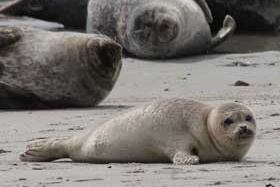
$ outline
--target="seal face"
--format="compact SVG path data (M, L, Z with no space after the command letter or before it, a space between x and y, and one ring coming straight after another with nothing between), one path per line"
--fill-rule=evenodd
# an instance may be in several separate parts
M163 58L183 56L201 53L223 42L235 29L235 22L231 17L227 16L223 27L216 36L212 37L209 25L212 21L212 16L207 4L204 0L143 0L124 0L120 1L110 0L89 0L88 11L87 32L99 32L117 40L124 48L128 52L139 57L150 58Z
M8 27L2 26L0 29L0 65L1 69L0 78L0 108L4 109L45 108L86 107L94 106L101 102L111 91L119 75L121 67L121 46L104 35L75 33L69 32L61 32L57 33L25 27Z
M256 123L252 111L242 105L234 103L230 104L225 104L221 106L214 108L210 113L208 117L208 129L213 141L217 147L220 152L225 153L225 157L229 157L231 159L239 159L243 157L247 153L248 149L251 145L252 141L254 138L256 130ZM239 152L239 154L233 154Z
M149 163L165 163L172 162L175 164L193 164L222 161L236 161L242 159L250 148L255 136L256 126L255 119L250 109L245 106L234 103L224 104L216 107L212 107L196 101L184 99L168 99L154 102L150 104L140 107L107 121L96 129L80 135L71 137L61 138L40 139L30 143L27 147L26 151L19 156L22 161L50 161L62 158L70 158L74 161L80 162L101 163L119 162L120 163L136 162Z

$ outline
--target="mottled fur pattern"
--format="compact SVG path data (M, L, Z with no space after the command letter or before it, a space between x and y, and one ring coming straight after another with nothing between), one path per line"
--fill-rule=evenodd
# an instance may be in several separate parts
M235 22L231 17L227 16L223 28L216 37L212 37L209 25L213 19L209 8L204 0L89 0L88 11L87 32L93 33L97 31L110 37L121 43L125 50L130 53L139 57L150 58L163 58L183 56L202 53L213 47L223 42L235 30Z
M7 87L15 95L32 99L33 94L46 106L42 108L79 107L85 107L94 106L103 100L113 88L121 68L121 49L119 45L105 36L93 34L92 35L79 33L63 32L56 33L23 27L0 27L0 60L1 68L0 85ZM5 96L4 90L0 90L0 107L5 109L6 105L2 102L9 97ZM28 106L24 105L20 106L15 105L10 108L37 108L34 106Z

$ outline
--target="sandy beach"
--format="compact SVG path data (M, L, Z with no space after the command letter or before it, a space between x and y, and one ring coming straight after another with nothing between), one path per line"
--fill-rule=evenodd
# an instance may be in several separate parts
M114 89L107 99L99 107L88 109L47 110L39 111L0 111L0 186L6 187L22 186L29 187L34 186L39 187L76 186L121 187L125 186L142 187L173 187L200 186L255 187L280 187L280 81L280 52L270 52L261 53L205 55L179 59L151 61L128 58L124 59L121 75ZM95 128L101 123L120 113L147 102L161 98L172 98L174 97L191 98L208 103L213 105L230 101L240 102L247 105L253 109L257 118L258 131L256 139L250 151L243 161L237 162L214 163L191 166L175 166L171 164L140 164L136 163L124 164L96 164L74 163L69 160L65 160L48 163L24 163L19 161L18 156L24 149L28 141L38 137L63 136L81 132L85 130ZM251 86L233 86L238 79L247 82ZM235 66L231 64L245 63L250 66Z

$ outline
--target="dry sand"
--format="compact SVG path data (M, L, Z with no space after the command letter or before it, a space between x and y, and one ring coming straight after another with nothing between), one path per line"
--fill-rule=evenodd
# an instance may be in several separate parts
M258 187L273 186L280 187L280 76L280 52L266 52L266 53L219 55L210 55L172 60L150 61L127 58L123 60L123 69L119 80L112 93L99 107L91 109L76 109L45 111L16 111L12 112L4 111L0 112L0 148L8 152L0 154L0 187L12 186L34 186L38 187L75 186L118 187L122 186L137 187L176 187L197 186ZM191 166L176 166L169 164L96 164L74 163L67 160L48 163L24 163L19 161L18 156L30 139L38 137L59 136L82 132L83 129L95 128L100 123L130 108L158 98L169 98L172 97L192 98L212 104L235 101L245 104L253 108L257 116L258 130L256 141L245 159L241 162L234 162L216 163ZM225 66L235 62L248 62L256 65L246 67ZM238 80L242 80L251 84L247 87L237 87L232 85Z
M210 55L172 60L150 61L125 58L120 78L112 93L100 106L92 109L77 109L42 111L16 111L12 112L0 111L0 187L24 186L29 187L87 186L102 187L183 187L192 186L261 187L280 187L280 52L266 52L262 53L221 55ZM212 104L216 104L231 101L237 101L252 107L257 116L258 130L257 138L251 150L242 162L234 162L216 163L191 166L175 166L171 164L97 164L74 163L68 160L48 163L24 163L19 161L18 156L30 139L38 137L62 136L81 132L85 129L95 128L102 122L121 112L125 111L132 107L160 98L171 98L173 97L191 98ZM255 36L235 36L218 49L225 51L241 52L271 50L279 50L279 37ZM232 85L239 80L250 83L250 87L237 87ZM233 63L249 63L253 66L243 67L226 66ZM0 0L0 6L5 4L11 0Z

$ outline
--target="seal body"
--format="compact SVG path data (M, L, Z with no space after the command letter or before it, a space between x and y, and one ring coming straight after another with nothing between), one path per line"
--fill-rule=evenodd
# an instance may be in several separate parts
M58 22L63 24L67 27L80 28L85 28L87 11L88 0L16 0L11 3L7 4L0 8L0 13L11 15L20 16L27 16L36 18L49 21L53 21Z
M222 42L234 31L235 23L233 19L229 16L226 17L223 27L215 37L212 37L209 25L212 21L212 15L205 1L203 0L90 0L88 5L87 32L99 32L117 40L124 48L127 52L139 57L150 58L164 58L191 55L201 53L216 46Z
M0 14L0 26L27 26L45 30L54 31L59 31L64 29L64 26L61 24L53 22L49 22L32 18L28 17L23 17L7 16Z
M9 27L1 26L0 32L0 108L5 109L22 109L29 108L33 109L50 108L77 107L89 107L97 105L100 102L110 93L118 77L121 67L121 46L107 37L102 35L65 32L54 32L46 31L25 27Z
M107 163L114 162L125 163L129 162L160 163L172 162L175 164L193 164L231 160L240 160L247 152L250 147L255 135L256 126L254 117L250 109L242 105L234 103L225 104L216 107L212 107L196 101L184 99L170 99L166 100L162 100L137 108L108 121L101 125L96 129L80 135L71 137L61 138L40 139L30 143L24 153L19 156L22 161L49 161L61 158L70 158L74 161L96 163Z

